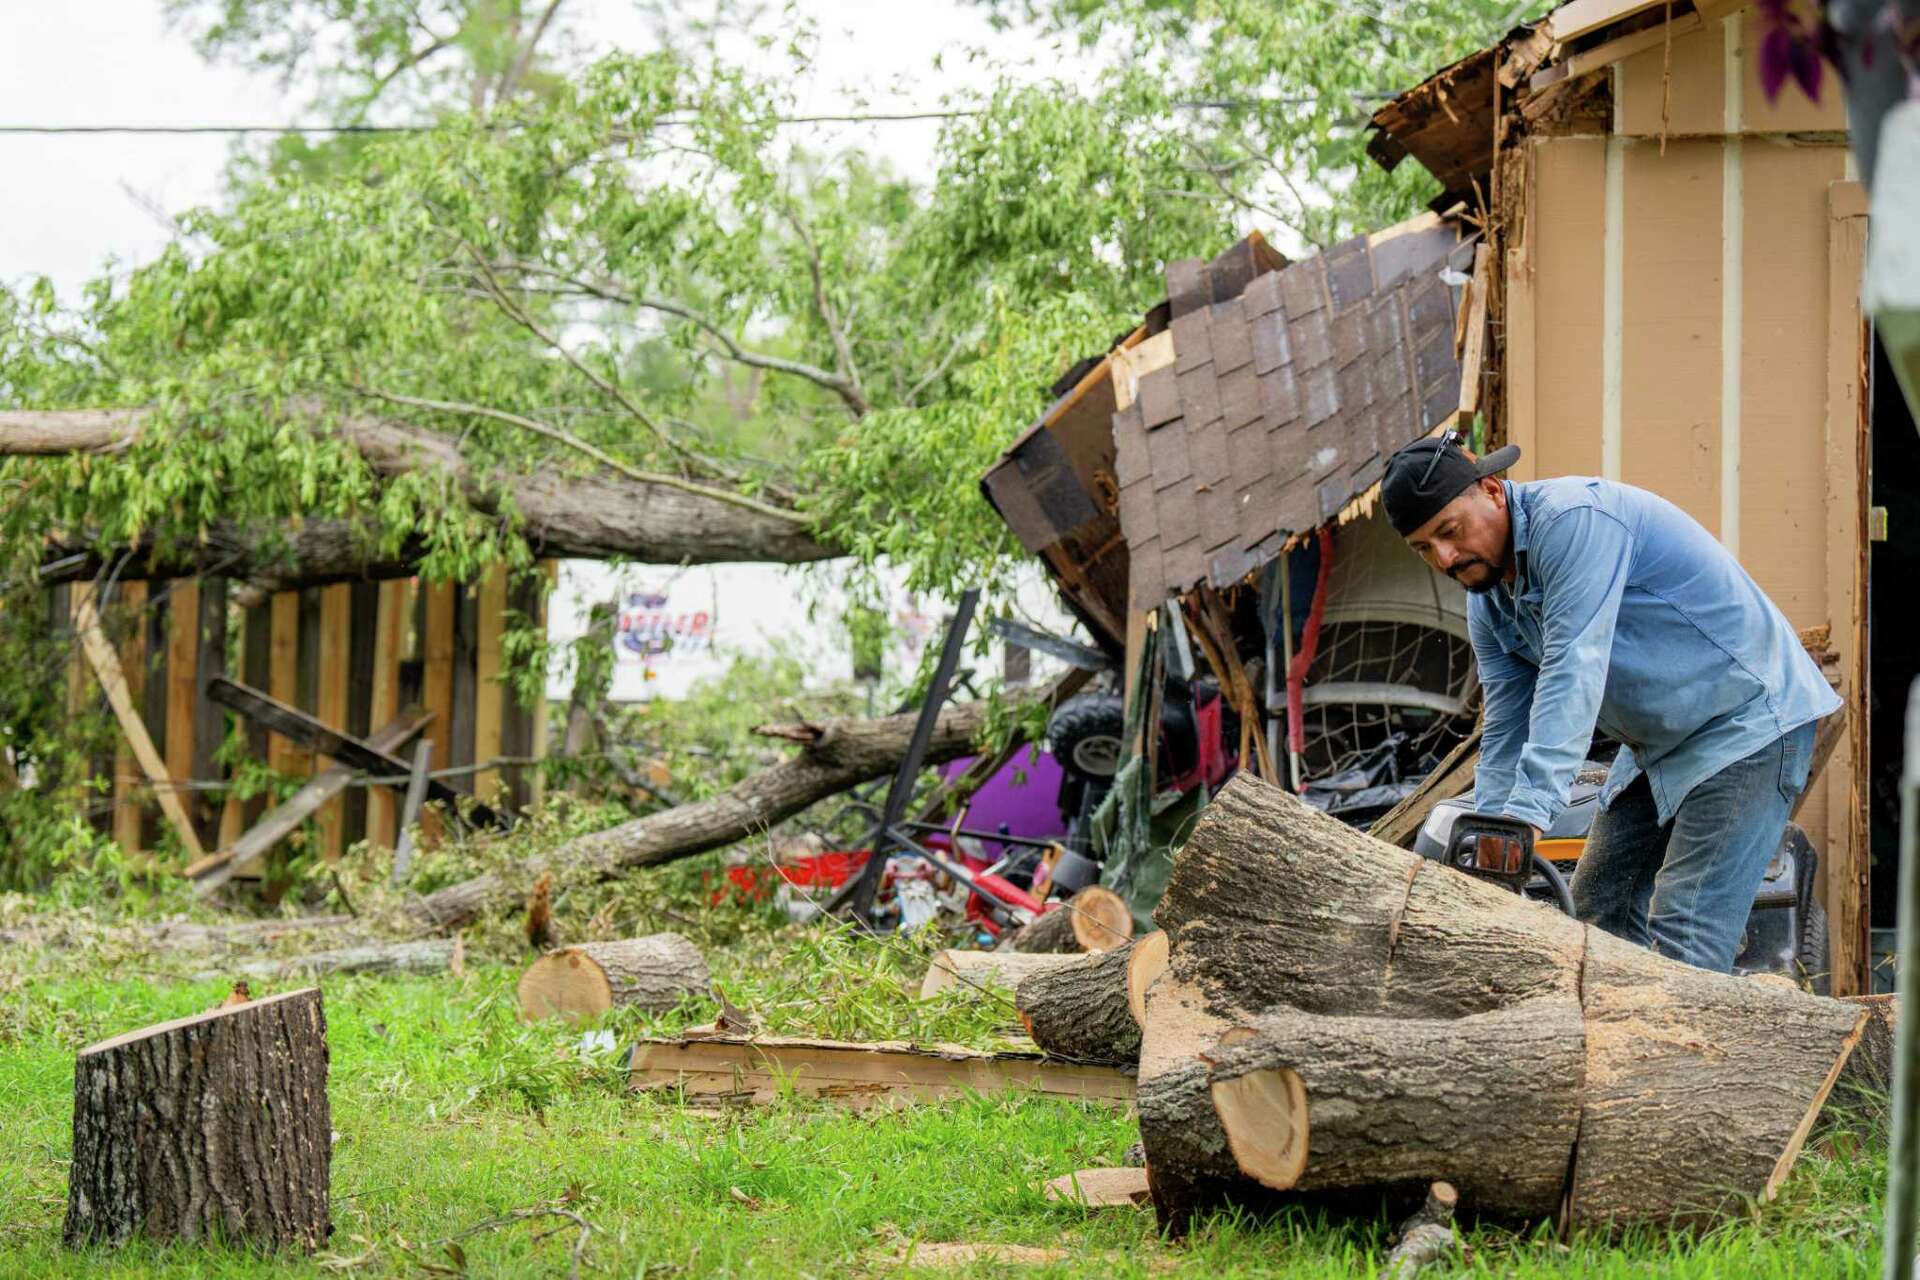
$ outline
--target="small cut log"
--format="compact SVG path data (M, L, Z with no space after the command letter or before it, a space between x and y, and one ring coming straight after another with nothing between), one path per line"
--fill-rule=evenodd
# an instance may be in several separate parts
M1008 949L1016 952L1065 954L1111 950L1124 944L1132 938L1133 924L1131 910L1117 892L1097 886L1088 886L1050 911L1044 913L1013 934L1007 942Z
M1051 967L1025 978L1018 986L1014 1000L1030 1036L1047 1055L1072 1061L1121 1065L1138 1061L1141 1031L1128 1006L1126 975L1132 946L1087 956L1063 966Z
M666 1012L689 998L707 995L711 980L704 957L692 943L678 934L665 933L632 939L589 943L559 949L537 959L524 973L517 987L522 1017L530 1021L559 1016L575 1021L599 1016L616 1007L637 1007L648 1012Z
M422 975L444 972L451 968L457 944L450 938L391 943L374 943L303 954L285 958L269 958L230 964L196 974L196 982L230 976L258 979L272 979L299 976L368 972Z
M1571 996L1526 1001L1507 1009L1450 1020L1339 1018L1279 1009L1235 1032L1209 1055L1213 1067L1206 1080L1215 1112L1240 1172L1275 1190L1403 1189L1439 1174L1457 1186L1464 1202L1480 1212L1514 1218L1542 1218L1558 1209L1580 1120L1584 1039L1579 1002Z
M288 1248L311 1252L325 1243L331 1231L329 1197L331 1126L327 1090L328 1048L321 992L312 988L236 1004L102 1041L81 1051L76 1062L73 1155L63 1240L73 1249L96 1243L120 1245L139 1235L154 1242L232 1240L269 1250Z

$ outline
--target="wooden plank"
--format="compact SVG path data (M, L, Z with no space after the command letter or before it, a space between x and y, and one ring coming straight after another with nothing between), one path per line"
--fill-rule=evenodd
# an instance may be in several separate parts
M1682 37L1702 29L1703 23L1699 13L1687 13L1675 18L1672 22L1640 30L1572 55L1563 61L1535 73L1530 80L1530 88L1538 91L1562 80L1576 79L1646 50L1663 48L1670 36L1676 42Z
M1549 375L1536 381L1537 448L1531 475L1599 475L1602 468L1603 345L1606 140L1567 136L1533 144L1535 208L1526 228L1526 247L1535 269L1535 366Z
M228 584L224 578L207 578L200 581L195 669L194 717L191 778L216 780L224 776L223 768L216 759L225 739L227 728L226 712L204 696L205 681L226 671ZM217 792L193 792L188 807L204 843L216 841L219 816Z
M142 775L130 748L123 739L116 749L112 830L113 839L125 852L138 853L144 850L143 833L144 803L140 795ZM147 672L146 634L144 614L148 593L145 581L124 582L119 589L119 603L134 619L134 624L120 648L121 663L131 702L137 709L144 706Z
M531 728L528 755L537 760L544 760L548 751L549 717L544 681L539 696L531 709ZM557 584L559 572L559 560L547 559L539 563L546 580L545 588L533 603L533 614L537 626L544 632L548 619L548 603ZM544 794L545 769L536 768L531 770L526 792L526 803L530 806L538 806Z
M455 601L452 666L453 686L452 723L448 737L447 768L463 768L478 761L475 750L477 649L477 589L457 583ZM474 794L474 778L471 771L454 776L449 785L463 794Z
M1828 186L1827 307L1824 432L1826 537L1824 568L1827 616L1834 629L1831 645L1839 658L1844 709L1836 755L1845 767L1828 771L1824 782L1827 806L1822 854L1829 927L1832 994L1857 995L1871 991L1870 878L1872 855L1867 820L1866 594L1869 426L1863 383L1868 355L1858 290L1868 228L1862 183L1839 180Z
M1670 48L1662 38L1618 60L1613 69L1616 132L1624 136L1652 138L1727 134L1728 100L1726 89L1726 37L1722 24L1695 23L1684 31L1676 23Z
M1721 227L1723 145L1713 140L1670 141L1663 156L1653 143L1624 144L1625 211L1621 343L1621 480L1656 491L1726 541L1722 520L1722 334L1721 239L1709 230Z
M949 988L971 989L990 986L1012 990L1026 977L1080 962L1087 958L1084 953L1058 954L944 949L934 955L920 987L919 998L927 999Z
M397 715L400 702L400 666L405 654L408 584L404 579L378 583L369 718L372 723L386 724ZM397 798L383 787L369 791L367 802L367 840L376 847L391 849L397 836Z
M1044 1185L1043 1194L1048 1201L1069 1204L1084 1208L1133 1207L1149 1204L1152 1196L1148 1186L1148 1171L1143 1167L1128 1166L1083 1169L1052 1179Z
M1484 362L1487 315L1491 290L1492 252L1483 240L1475 249L1473 272L1470 281L1465 334L1462 348L1459 411L1464 417L1478 411Z
M351 635L351 586L344 582L321 587L315 702L316 718L328 726L347 733ZM320 808L316 815L317 851L328 862L337 861L344 850L344 804L337 794ZM338 762L323 756L315 765L321 771L331 770Z
M482 578L475 593L476 633L474 707L474 764L483 763L503 755L504 735L505 688L502 683L502 640L505 629L508 600L507 567L496 563ZM502 778L499 769L488 769L474 775L474 794L491 805L501 803Z
M771 1102L786 1092L843 1102L859 1108L876 1103L900 1105L1011 1091L1124 1106L1133 1102L1134 1078L1119 1069L1052 1062L1038 1054L988 1053L951 1045L916 1047L904 1042L855 1043L780 1037L692 1037L676 1040L647 1038L636 1042L630 1060L629 1087L634 1090L681 1089L688 1101L710 1103Z
M1662 4L1665 0L1571 0L1548 15L1547 28L1555 42L1566 42Z
M354 768L384 775L408 774L412 764L376 747L367 741L330 727L312 716L225 676L209 683L209 695L243 716L265 724L273 731L292 740L306 750L322 753ZM443 782L431 779L428 784L429 799L453 806L463 798ZM485 825L506 825L501 816L483 804L469 805L474 823Z
M185 849L197 859L204 851L162 757L152 742L134 704L117 654L101 628L90 585L87 592L74 592L74 622L86 659L97 677L137 761L154 790L155 797Z
M278 592L272 597L269 636L269 682L266 689L272 698L289 706L296 704L298 693L298 671L300 600L298 591ZM276 734L269 741L268 763L277 773L297 775L308 772L308 756L296 744Z
M323 771L221 851L204 857L188 867L183 874L194 882L195 893L210 893L296 831L302 823L347 788L355 777L355 769L336 764ZM384 751L395 751L418 734L431 719L427 712L417 710L392 721L368 739L370 745Z
M165 764L169 777L191 779L194 761L194 714L197 691L197 662L199 650L199 584L193 580L176 580L167 595L168 624L166 682Z

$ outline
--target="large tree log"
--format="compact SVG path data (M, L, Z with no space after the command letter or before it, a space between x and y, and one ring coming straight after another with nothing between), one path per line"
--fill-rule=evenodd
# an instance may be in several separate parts
M1857 1006L1807 996L1780 985L1705 973L1592 929L1589 939L1582 995L1586 1021L1586 1079L1581 1134L1567 1203L1571 1222L1606 1226L1633 1221L1700 1223L1746 1197L1772 1198L1796 1160L1807 1135L1860 1034L1868 1013Z
M491 910L508 909L525 899L525 886L545 870L561 879L607 879L636 868L657 865L720 847L762 832L820 800L895 771L908 746L918 712L870 720L840 720L823 725L796 757L750 776L714 797L651 814L569 842L542 860L524 865L513 883L491 873L438 890L411 904L408 911L417 924L432 929L459 928ZM969 754L985 726L985 702L950 705L938 715L923 761L931 766ZM1085 682L1086 673L1076 671L1056 682L1044 696L1054 701L1070 696Z
M76 1064L73 1155L64 1239L71 1248L98 1242L120 1245L138 1234L154 1241L224 1239L270 1248L317 1249L330 1235L329 1182L331 1128L327 1089L328 1047L320 991L308 988L146 1028L82 1049Z
M1691 968L1626 944L1439 863L1427 862L1324 817L1277 789L1242 774L1216 797L1180 853L1156 918L1168 934L1167 968L1146 989L1138 1107L1157 1206L1170 1227L1207 1204L1263 1205L1278 1186L1291 1193L1365 1186L1382 1190L1443 1174L1485 1210L1526 1217L1546 1213L1572 1176L1567 1215L1576 1226L1705 1221L1736 1197L1770 1196L1793 1164L1813 1118L1854 1045L1863 1011L1786 988ZM1141 963L1136 982L1151 980L1156 965Z
M525 472L480 473L465 460L455 436L393 420L348 416L329 422L315 406L295 404L286 412L317 430L337 432L357 450L376 474L388 477L424 470L442 470L480 511L516 510L537 556L599 558L621 557L652 563L751 561L806 563L841 553L815 539L806 516L720 491L712 493L549 461ZM213 570L247 581L256 590L273 591L330 581L405 576L415 571L411 548L394 557L376 557L367 527L343 520L317 520L281 526L249 526L217 520L202 542L164 554L146 545L115 572L122 578L185 576ZM119 410L0 411L0 455L39 455L115 451L130 445L149 417L144 409ZM82 541L70 550L88 552L88 559L64 569L60 576L91 576L97 569L93 548Z
M679 934L664 933L631 939L586 943L559 949L540 957L522 974L517 991L522 1018L530 1021L559 1016L572 1021L601 1016L614 1008L633 1007L652 1014L669 1011L688 998L707 995L711 984L706 961L696 946Z
M1206 1087L1238 1169L1277 1191L1409 1187L1437 1177L1453 1182L1467 1205L1483 1213L1526 1218L1545 1216L1558 1209L1581 1115L1584 1038L1580 1003L1572 995L1525 1001L1510 1008L1448 1020L1329 1017L1279 1009L1232 1033L1212 1053Z
M1048 1055L1074 1061L1119 1065L1137 1062L1140 1048L1140 1029L1127 1005L1127 967L1133 949L1131 944L1113 950L1095 953L1077 962L1036 972L1019 983L1014 1000L1030 1036Z
M1578 988L1584 928L1555 910L1368 836L1243 773L1230 782L1205 809L1179 855L1154 919L1172 940L1170 961L1182 978L1199 983L1234 1022L1277 1003L1331 1015L1383 1015L1448 1018L1500 1008L1520 999L1573 994Z

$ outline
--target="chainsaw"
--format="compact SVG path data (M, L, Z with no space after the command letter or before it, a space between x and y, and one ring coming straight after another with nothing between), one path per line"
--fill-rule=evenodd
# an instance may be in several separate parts
M1566 879L1554 865L1535 850L1533 828L1525 822L1505 816L1474 813L1456 803L1441 802L1429 814L1416 839L1415 852L1525 896L1552 899L1565 914L1575 914Z

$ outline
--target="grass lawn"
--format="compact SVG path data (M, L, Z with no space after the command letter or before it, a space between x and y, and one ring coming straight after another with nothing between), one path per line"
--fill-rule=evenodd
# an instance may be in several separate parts
M552 1214L497 1221L515 1211L561 1207L588 1225L579 1274L626 1277L839 1275L925 1266L931 1244L978 1241L1062 1251L1031 1263L988 1260L936 1264L970 1273L1075 1276L1369 1276L1385 1246L1386 1222L1331 1222L1302 1213L1259 1224L1222 1216L1181 1245L1161 1241L1148 1210L1085 1211L1044 1202L1035 1185L1073 1168L1117 1164L1138 1131L1119 1111L1000 1097L865 1116L801 1102L723 1114L624 1093L621 1051L582 1051L580 1033L515 1020L512 966L473 964L460 978L343 978L324 983L332 1053L334 1240L314 1260L267 1260L219 1247L70 1253L60 1248L70 1137L73 1051L109 1034L212 1007L225 985L139 977L103 958L91 976L64 967L23 973L0 951L0 1276L567 1275L581 1228ZM1649 1236L1614 1244L1481 1227L1467 1231L1456 1275L1809 1277L1878 1276L1882 1154L1845 1158L1810 1146L1781 1199L1694 1241ZM789 933L777 949L712 959L729 996L782 1029L872 1035L891 1016L894 1032L992 1043L1005 1016L969 996L914 1009L905 996L912 959L862 943ZM629 1020L612 1024L618 1040L645 1027Z

